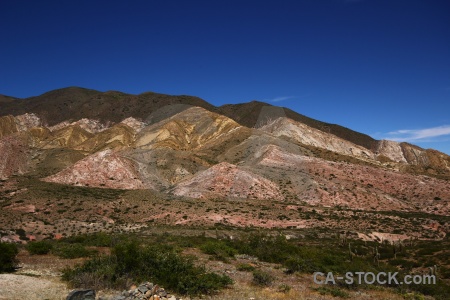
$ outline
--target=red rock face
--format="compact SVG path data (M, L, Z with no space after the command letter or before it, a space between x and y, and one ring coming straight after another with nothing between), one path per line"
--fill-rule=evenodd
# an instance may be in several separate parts
M441 201L435 199L450 199L450 182L426 176L407 174L384 168L339 162L332 162L317 158L289 153L273 145L264 148L259 164L263 166L278 169L282 172L291 172L300 174L304 172L309 179L310 184L302 190L296 190L298 198L311 204L325 206L340 206L365 210L417 210L418 206L424 212L446 215L450 213L448 201Z
M0 139L1 137L9 135L18 131L16 121L15 123L15 118L12 116L3 116L5 117L0 117Z
M39 117L34 114L30 114L26 113L27 114L16 116L15 119L16 123L19 131L25 131L30 129L34 127L37 127L41 126L41 121Z
M174 195L185 196L195 198L208 198L219 197L221 198L268 199L282 200L282 196L277 185L269 180L262 177L256 174L240 169L236 166L225 162L216 165L205 171L201 172L192 178L178 184L174 190Z
M12 116L6 116L0 117L0 138L20 131L25 131L30 129L34 127L37 127L41 125L41 120L34 114L25 114L14 117Z
M52 131L56 131L69 126L78 126L84 130L90 133L97 133L102 131L108 128L109 127L104 124L103 124L97 120L92 120L85 118L75 122L71 122L65 121L50 127L48 128Z
M22 205L24 206L17 205L13 205L6 208L10 209L23 212L24 213L34 213L36 212L36 208L35 205Z
M52 176L45 178L44 181L82 186L111 188L126 189L138 189L145 188L135 169L133 162L115 153L111 150L106 150L94 154L79 161L72 166Z
M329 150L341 154L353 156L362 159L374 159L374 154L369 150L333 135L311 127L299 122L296 122L287 118L279 118L262 127L260 129L279 137L286 137L299 143Z
M0 179L5 179L14 174L22 174L27 171L28 161L28 146L23 137L18 134L13 134L0 139Z
M417 210L444 215L450 213L450 181L436 179L450 177L450 157L437 151L423 149L409 144L386 141L380 141L375 149L368 149L328 133L285 118L280 118L258 129L247 128L226 117L198 107L192 107L148 126L144 123L130 117L117 124L103 124L96 120L82 119L74 122L65 121L51 128L40 127L41 121L34 114L0 117L0 178L5 179L14 174L22 174L36 167L38 176L45 177L45 181L71 185L123 189L139 189L148 188L181 196L196 198L216 198L263 199L298 201L321 206L343 206L355 209L370 210ZM42 165L50 165L46 170Z

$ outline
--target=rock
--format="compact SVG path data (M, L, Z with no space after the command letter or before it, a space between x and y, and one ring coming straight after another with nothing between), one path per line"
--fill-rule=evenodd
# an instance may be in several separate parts
M133 284L129 289L131 291L137 288L137 286Z
M155 285L152 290L152 294L154 295L157 294L157 293L160 288L158 285Z
M162 297L166 297L167 296L167 292L162 288L158 290L158 295Z
M151 290L148 290L145 294L144 296L147 298L149 298L153 295L152 294Z
M123 157L109 149L95 153L78 161L73 165L53 175L47 177L43 179L45 181L66 184L73 184L79 186L85 186L105 188L134 189L144 188L143 182L138 179L139 175L137 173L134 162L127 158Z
M130 293L127 291L123 291L122 294L122 296L126 297L130 296Z
M281 200L283 197L279 188L275 183L261 176L241 168L235 165L226 162L222 162L213 166L206 170L198 172L192 177L177 184L172 192L178 196L183 196L195 198L214 198L221 197L234 198L273 199Z
M135 285L131 286L129 291L124 291L119 295L107 299L111 300L182 300L169 293L163 288L155 284L148 282L139 284L138 286ZM100 298L97 300L101 300Z
M96 292L93 290L74 290L70 292L66 298L66 300L95 300L96 296Z
M144 294L149 290L146 285L140 285L138 288L139 292L142 292L140 293Z

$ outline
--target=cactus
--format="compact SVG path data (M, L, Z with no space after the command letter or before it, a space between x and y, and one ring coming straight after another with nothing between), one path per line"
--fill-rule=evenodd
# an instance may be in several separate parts
M374 259L374 263L376 262L379 267L380 252L379 254L378 249L378 248L376 245L375 250Z
M339 234L339 245L341 246L345 246L345 245L347 241L346 234Z
M397 251L396 245L395 241L392 241L393 250L394 258L395 259L396 259Z
M353 258L354 254L351 249L351 244L349 241L348 245L349 251L349 255L350 261L353 261Z
M429 267L430 271L430 275L432 276L436 276L436 278L438 274L436 273L438 273L437 269L437 265L433 265L432 267Z

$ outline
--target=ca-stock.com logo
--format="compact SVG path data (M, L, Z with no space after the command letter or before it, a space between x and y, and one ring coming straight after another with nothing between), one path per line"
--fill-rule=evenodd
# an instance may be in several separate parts
M350 285L355 284L360 285L364 284L369 285L377 284L378 285L413 285L426 284L431 285L436 284L436 275L421 274L409 275L401 275L397 272L381 272L377 273L369 272L348 272L342 275L336 275L331 272L326 273L318 272L313 273L313 282L320 285L343 283Z

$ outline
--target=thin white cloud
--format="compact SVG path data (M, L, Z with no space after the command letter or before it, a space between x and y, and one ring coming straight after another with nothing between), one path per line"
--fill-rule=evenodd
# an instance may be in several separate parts
M262 100L262 101L269 102L281 102L286 100L295 99L299 99L306 98L311 96L311 93L310 93L299 96L281 96L273 98L267 98Z
M395 141L414 141L418 142L433 141L437 138L445 137L450 135L450 125L444 125L442 126L434 127L430 128L413 130L399 130L387 133L384 138Z
M290 96L279 96L281 97L277 97L270 99L265 99L265 101L274 102L279 102L287 100L294 98L296 97Z

